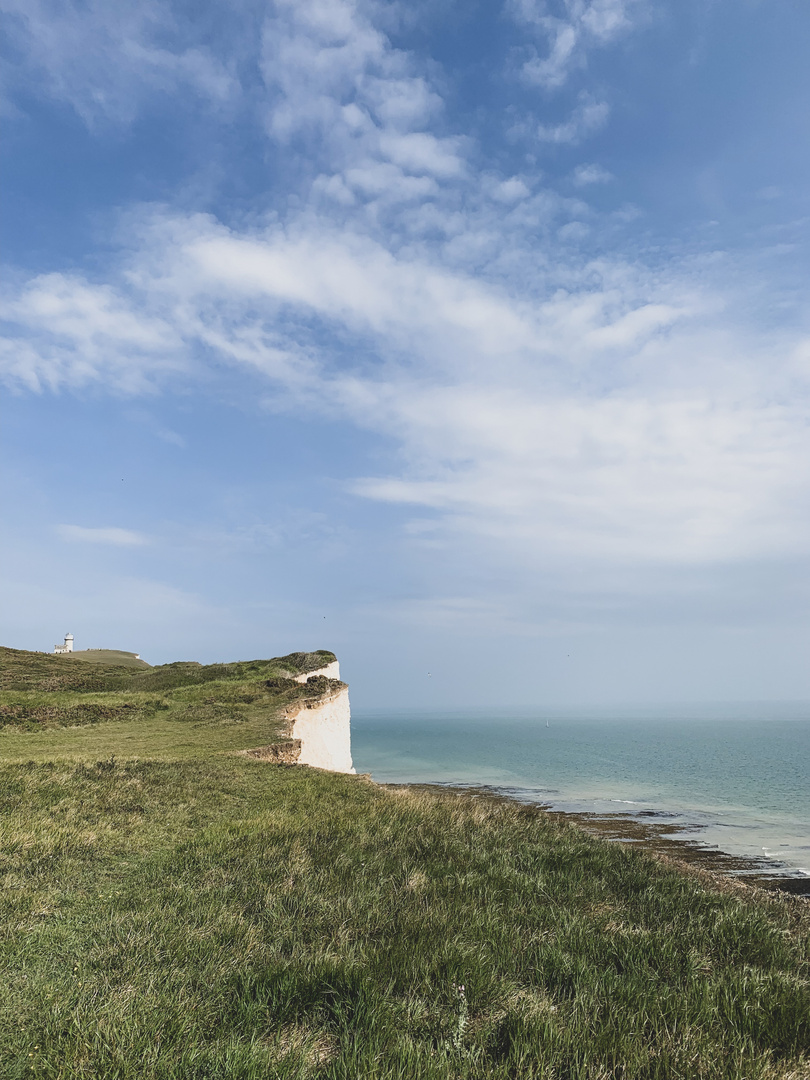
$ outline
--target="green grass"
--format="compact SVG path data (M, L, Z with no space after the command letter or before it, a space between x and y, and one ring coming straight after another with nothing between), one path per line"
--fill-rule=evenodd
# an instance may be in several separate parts
M195 661L177 662L152 668L139 661L135 665L115 662L83 661L81 653L57 655L18 650L0 646L0 691L40 690L46 692L127 689L168 689L207 682L238 679L251 680L281 676L292 676L316 670L335 660L335 655L328 651L298 652L274 659L202 665ZM128 655L105 651L119 659Z
M758 1078L810 1076L810 916L807 902L733 885L721 887L631 849L597 840L528 806L441 791L378 788L366 779L265 764L232 753L255 725L275 725L272 702L295 690L278 675L252 682L243 669L227 678L153 691L110 691L110 699L171 701L169 708L116 721L6 733L0 740L0 1078L175 1078L408 1078ZM267 699L241 700L260 684Z
M59 654L60 658L67 661L97 663L131 668L144 669L151 667L147 662L137 657L135 653L118 650L96 649L88 649L73 653Z
M244 749L286 739L284 725L278 718L280 708L302 697L317 695L325 680L316 676L308 685L296 683L289 676L317 669L335 658L330 652L298 653L275 659L203 666L188 661L142 670L64 660L64 657L2 649L0 655L0 760L97 759L114 753L163 759Z

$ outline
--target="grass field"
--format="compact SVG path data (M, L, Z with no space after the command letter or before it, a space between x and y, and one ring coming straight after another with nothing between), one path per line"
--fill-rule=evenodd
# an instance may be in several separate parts
M71 727L43 721L31 731L18 719L0 734L0 964L0 1077L187 1078L578 1078L810 1078L810 906L805 900L712 881L590 836L529 806L437 790L383 789L366 779L261 763L233 753L252 737L283 730L274 713L292 690L282 661L218 667L219 679L183 666L127 675L153 683L124 689L113 671L101 672L116 689L41 689L63 669L39 670L8 652L4 664L5 702L54 694L60 707L133 704L130 713Z
M149 664L132 653L119 650L95 649L88 649L62 655L63 659L97 663L142 669L149 668Z

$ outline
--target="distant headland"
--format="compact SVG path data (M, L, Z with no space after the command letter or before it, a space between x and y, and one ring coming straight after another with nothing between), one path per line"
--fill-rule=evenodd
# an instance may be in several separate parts
M74 636L70 632L64 636L64 642L54 646L53 655L70 656L84 661L121 666L134 666L147 668L151 666L142 659L139 653L129 651L99 648L80 650L74 650Z
M110 649L75 650L72 633L51 654L0 648L0 689L18 693L7 705L0 700L0 728L28 731L59 728L74 728L76 745L95 737L92 729L101 719L118 724L125 719L145 732L147 720L160 719L153 734L154 747L181 735L187 749L190 725L216 718L225 749L229 730L235 737L228 749L265 762L307 765L335 772L354 773L351 752L351 722L348 687L341 680L336 654L326 650L293 653L272 659L203 665L193 661L181 661L153 667L134 652ZM52 695L46 708L40 699L43 692ZM196 733L205 744L206 730L197 728ZM159 692L162 697L140 697L146 692ZM30 702L25 699L26 692L34 695Z

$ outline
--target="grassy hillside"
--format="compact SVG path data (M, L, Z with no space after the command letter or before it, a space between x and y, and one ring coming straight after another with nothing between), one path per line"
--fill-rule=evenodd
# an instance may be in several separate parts
M90 649L66 654L59 654L69 661L80 661L127 667L144 668L151 667L147 662L137 657L135 653L118 650L98 649Z
M140 660L133 664L119 662L122 657L132 659L132 654L118 653L112 650L93 650L95 659L84 661L84 652L58 655L20 650L0 646L0 690L40 690L50 692L58 690L85 690L169 688L185 685L237 678L288 677L316 670L335 660L334 654L328 651L298 652L274 659L202 665L194 661L179 662L153 667ZM103 652L113 658L110 662L102 661Z
M59 708L132 706L131 711L65 728L37 719L0 736L0 1077L179 1078L383 1078L720 1078L810 1077L810 904L797 898L766 894L656 862L644 853L603 842L530 807L442 791L378 788L366 779L261 763L235 754L250 733L270 732L285 695L309 691L287 680L296 662L289 658L218 667L217 678L190 664L132 674L102 673L116 689L47 690L52 672L41 672L38 686L24 654L15 678L27 689L7 692L6 702L55 699ZM153 677L164 683L120 687L116 680Z
M203 666L195 662L180 662L142 670L79 661L3 648L0 656L0 760L96 759L110 754L167 759L246 749L287 739L286 727L279 715L284 706L300 698L317 696L323 689L320 677L302 685L292 680L293 675L317 669L335 658L331 652L297 653L275 659Z

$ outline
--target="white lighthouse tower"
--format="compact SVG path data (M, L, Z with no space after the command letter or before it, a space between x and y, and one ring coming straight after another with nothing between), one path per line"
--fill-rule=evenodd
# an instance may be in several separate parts
M72 634L69 633L65 635L64 644L55 646L54 651L55 654L73 653L73 648L74 638Z

